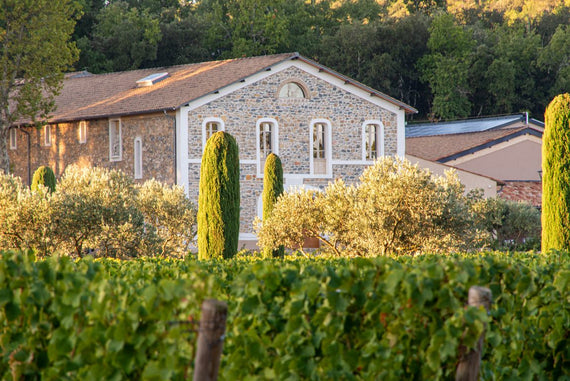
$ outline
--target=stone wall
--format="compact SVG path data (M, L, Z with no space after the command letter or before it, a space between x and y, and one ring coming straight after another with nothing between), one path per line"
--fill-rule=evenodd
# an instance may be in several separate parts
M283 164L284 174L291 182L323 188L335 178L342 178L349 182L356 181L368 163L362 163L362 126L366 120L381 120L384 126L385 155L395 155L397 151L397 115L310 74L296 67L291 67L190 111L188 117L188 146L189 158L193 164L189 164L189 195L196 201L198 196L199 162L202 151L202 127L206 118L220 118L224 123L225 131L233 135L238 142L241 167L241 233L251 233L254 217L258 215L258 199L262 192L263 180L259 175L264 171L256 162L257 147L256 124L259 119L270 118L277 120L279 153ZM332 137L332 172L326 176L310 176L310 124L312 119L325 119L331 123ZM282 84L291 81L301 84L307 94L306 99L281 99L276 96Z
M85 143L79 143L79 122L67 123L60 123L51 125L52 144L48 147L44 143L45 135L44 128L25 127L31 138L30 165L32 174L40 165L48 165L54 170L56 177L60 177L69 165L75 164L81 167L103 167L121 170L134 177L134 139L138 137L142 138L143 156L143 176L142 181L152 178L172 184L175 178L174 149L174 121L161 114L127 117L121 118L122 130L122 161L109 161L109 119L102 119L86 121L87 127L87 138ZM24 182L28 184L28 139L27 134L19 130L17 134L17 150L9 150L12 172L16 175L21 177Z

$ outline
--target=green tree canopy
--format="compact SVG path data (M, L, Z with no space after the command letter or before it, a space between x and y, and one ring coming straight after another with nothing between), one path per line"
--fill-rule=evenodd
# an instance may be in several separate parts
M68 70L77 58L78 54L75 44L71 39L79 9L77 2L73 0L0 0L0 170L9 171L9 161L6 144L8 130L13 123L23 119L30 120L32 123L46 119L54 107L53 97L59 91L64 72Z

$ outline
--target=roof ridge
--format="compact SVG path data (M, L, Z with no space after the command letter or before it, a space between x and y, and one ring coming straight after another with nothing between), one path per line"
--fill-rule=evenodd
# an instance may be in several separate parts
M221 59L209 61L205 61L182 64L144 68L140 68L136 69L108 72L102 73L93 73L89 72L93 76L102 76L127 73L127 72L132 73L144 71L157 70L155 71L171 68L176 68L187 67L195 65L199 65L217 63L238 61L254 59L267 58L281 56L287 57L285 56L295 57L300 55L296 52L292 52L290 53L279 53L275 54L263 55L244 57ZM66 74L71 74L79 72L88 72L87 70L77 70ZM72 76L66 79L82 78Z

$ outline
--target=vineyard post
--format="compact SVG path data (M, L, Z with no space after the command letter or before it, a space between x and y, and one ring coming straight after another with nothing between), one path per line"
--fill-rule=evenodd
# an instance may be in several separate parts
M456 381L477 381L480 368L483 343L485 332L483 332L480 337L477 343L476 348L465 354L465 348L463 347L459 349L460 357L456 372ZM488 313L492 302L492 293L490 289L478 286L473 286L469 289L468 296L468 306L478 307L483 306Z
M198 336L193 381L212 381L217 380L218 373L224 341L227 312L227 306L226 302L210 299L208 299L203 302Z

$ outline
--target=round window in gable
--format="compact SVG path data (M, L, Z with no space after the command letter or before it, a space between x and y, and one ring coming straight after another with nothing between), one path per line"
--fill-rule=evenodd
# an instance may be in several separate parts
M305 92L302 87L298 84L294 82L288 82L282 86L279 92L279 98L292 98L297 99L302 98L306 98Z

